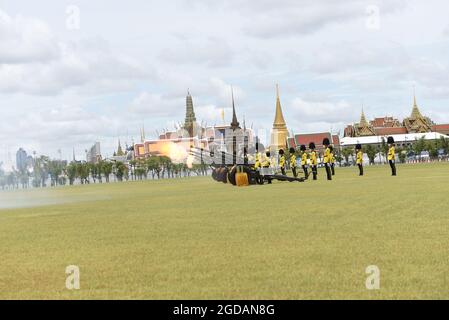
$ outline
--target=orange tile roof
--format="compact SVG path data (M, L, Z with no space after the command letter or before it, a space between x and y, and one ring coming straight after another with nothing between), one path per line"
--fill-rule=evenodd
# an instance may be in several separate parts
M449 124L439 124L437 125L433 125L432 128L433 131L442 130L449 130Z
M374 128L376 135L382 135L380 136L399 134L407 134L408 132L406 127L382 127L380 128Z
M304 145L308 146L310 142L314 142L317 148L323 147L322 146L322 142L324 138L329 138L327 139L332 140L331 134L328 132L324 132L322 133L302 134L296 134L295 137L296 145Z

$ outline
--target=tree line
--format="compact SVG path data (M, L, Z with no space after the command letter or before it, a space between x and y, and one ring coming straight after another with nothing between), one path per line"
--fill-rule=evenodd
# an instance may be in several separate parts
M440 150L442 150L445 157L447 157L449 153L449 139L442 137L439 140L427 141L423 137L410 143L406 146L399 146L395 149L400 163L405 163L409 155L416 156L420 161L422 152L428 152L430 160L437 160L440 156ZM363 151L369 159L369 164L374 164L376 157L380 155L386 161L389 148L384 138L379 146L369 145L363 146ZM351 163L349 158L353 159L355 155L354 147L345 147L341 149L339 156L337 155L336 159L341 165L344 159L347 164Z
M34 159L31 168L27 168L20 170L14 170L7 173L2 169L0 163L0 189L6 189L27 188L31 187L40 188L40 187L55 186L72 185L76 183L82 184L97 183L109 183L111 180L120 182L129 180L162 179L177 178L194 176L207 175L208 171L207 166L203 164L193 164L189 167L184 163L173 163L169 157L163 156L152 156L145 159L132 160L127 163L118 161L102 160L96 163L73 161L69 163L59 160L51 159L47 156L42 155Z

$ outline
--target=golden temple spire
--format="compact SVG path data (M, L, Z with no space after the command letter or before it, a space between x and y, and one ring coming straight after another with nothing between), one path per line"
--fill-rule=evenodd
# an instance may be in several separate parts
M418 107L416 97L415 91L414 93L414 103L412 111L411 118L414 119L422 118L422 115Z
M279 87L276 83L276 110L271 137L271 150L275 152L279 151L281 149L286 149L287 139L289 135L281 107L279 91Z
M362 105L362 110L361 117L359 125L365 127L363 126L368 126L368 121L367 123L366 117L364 113L364 109Z
M273 124L273 128L279 129L283 129L286 128L286 125L282 110L280 101L279 88L278 84L276 84L276 108L275 119Z

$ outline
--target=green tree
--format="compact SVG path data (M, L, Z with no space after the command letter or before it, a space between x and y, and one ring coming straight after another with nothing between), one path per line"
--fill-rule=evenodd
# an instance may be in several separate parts
M421 153L426 150L426 142L424 136L419 139L417 139L413 146L413 149L416 155L418 155L419 159L421 159Z
M336 162L340 165L338 166L342 166L343 157L341 152L337 152L335 158Z
M98 175L98 166L94 163L88 163L88 167L90 175L91 176L94 183L96 183L96 182Z
M35 159L33 167L33 173L34 177L33 184L36 187L45 187L49 174L49 164L50 160L49 157L43 155Z
M106 182L109 183L110 181L110 175L112 174L113 170L113 163L109 161L101 161L100 163L102 174L103 172Z
M386 160L383 162L386 162L388 151L389 148L387 143L384 137L381 138L381 143L378 150L382 158Z
M18 187L18 182L17 171L13 170L13 171L8 173L6 176L6 183L9 189L19 188Z
M58 183L59 178L63 171L63 165L61 161L59 160L49 160L48 163L48 172L50 176L51 180L51 186L56 186Z
M349 164L349 157L353 157L354 153L353 149L349 147L344 147L343 149L342 147L341 153L345 160L346 164L350 165Z
M136 174L137 176L136 169L138 165L138 161L136 160L131 160L129 163L131 171L131 176L132 180L136 180ZM139 178L141 181L142 177L142 176L140 176ZM139 174L142 174L141 170L140 172L139 170Z
M123 181L123 179L127 179L128 173L128 168L123 162L117 161L115 164L115 174L118 181Z
M407 153L406 149L401 148L397 148L396 151L396 152L398 155L398 156L400 163L405 163L406 158L407 154Z
M442 136L439 141L439 148L443 150L445 155L448 155L449 153L449 139L446 138Z
M21 170L18 173L18 178L20 183L23 189L24 188L28 188L29 186L29 180L30 174L26 168Z
M171 171L172 167L172 162L170 158L166 156L160 156L159 159L162 169L162 173L161 175L163 179L165 175L165 173L167 173L167 177L170 178Z
M374 164L376 155L378 153L376 149L373 145L368 145L363 148L364 150L363 152L368 156L370 165L371 164Z
M77 175L79 178L81 182L81 184L88 184L89 182L89 177L90 171L88 163L82 162L84 163L77 163Z
M155 177L156 174L159 180L160 178L160 174L162 169L162 165L159 157L155 156L151 156L146 159L147 172L151 172L152 178L153 180Z
M69 184L72 185L73 185L77 177L77 165L75 162L71 162L67 167L66 169L66 173L69 180Z
M2 166L4 165L2 164L4 163L0 162L0 187L3 189L5 189L6 183L6 178L5 173Z
M433 160L437 159L438 157L438 145L436 141L429 141L426 145L426 149L429 153L429 157Z

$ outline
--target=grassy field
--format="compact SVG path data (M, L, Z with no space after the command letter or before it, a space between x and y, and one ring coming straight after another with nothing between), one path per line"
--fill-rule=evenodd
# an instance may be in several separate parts
M0 299L48 298L53 299L133 298L156 299L369 299L424 298L449 299L449 164L398 165L398 177L391 177L387 166L366 167L366 176L358 177L356 168L337 169L337 174L333 182L326 181L321 168L319 180L300 183L275 183L268 185L239 188L214 182L211 178L135 182L82 186L15 192L0 192L0 247ZM79 265L81 274L81 289L70 291L65 288L67 265ZM381 273L380 290L367 291L365 268L370 265L378 265Z

